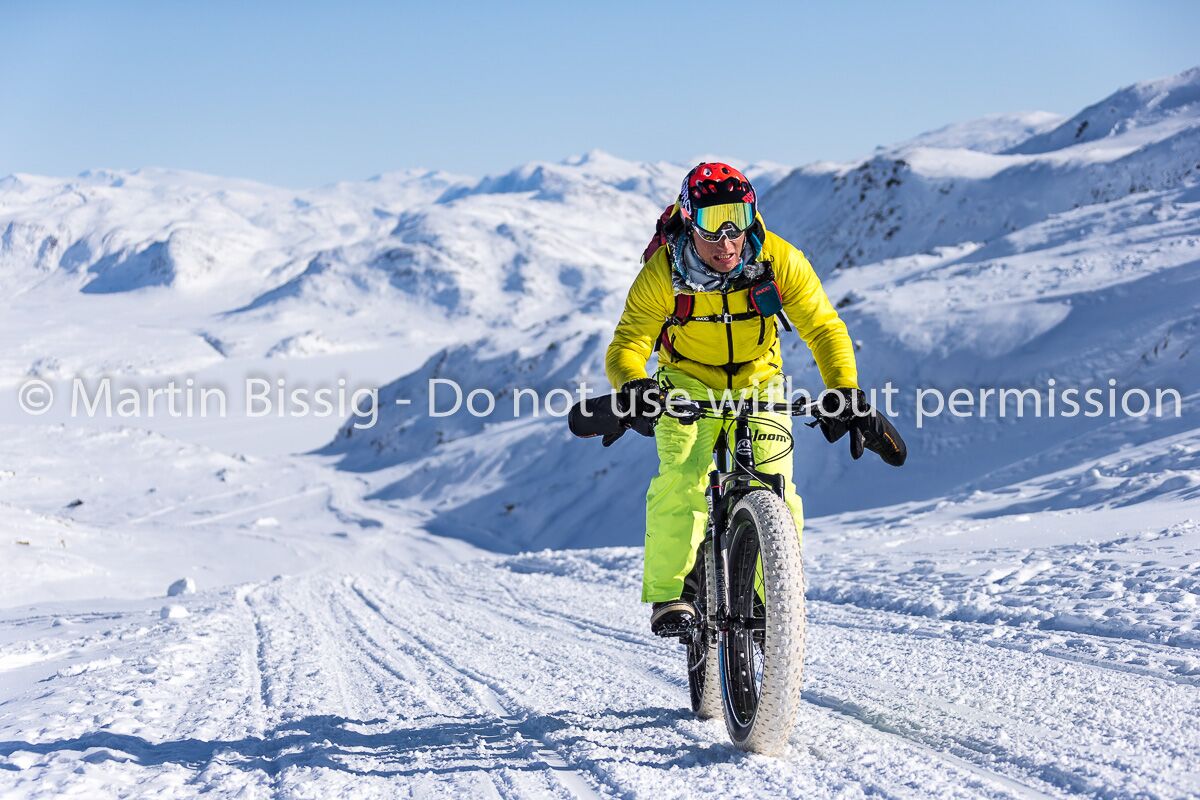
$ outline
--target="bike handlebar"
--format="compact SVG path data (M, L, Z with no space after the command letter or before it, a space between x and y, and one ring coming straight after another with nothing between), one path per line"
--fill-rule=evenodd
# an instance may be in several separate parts
M696 421L706 416L731 414L735 416L750 415L760 413L778 413L793 416L814 416L820 404L806 400L797 400L791 403L762 401L755 399L711 401L700 401L688 399L667 399L660 413L687 422Z
M683 424L691 424L705 417L733 415L736 419L743 420L757 413L775 413L793 416L816 416L819 422L808 423L811 427L820 424L823 432L831 443L849 432L852 458L859 459L865 449L870 449L892 466L902 466L907 456L907 447L893 425L882 414L872 414L863 418L865 427L851 425L848 419L840 419L841 431L826 426L831 417L822 413L821 403L809 400L798 400L791 403L768 402L755 399L708 402L680 398L673 400L669 398L660 413L676 418Z
M851 454L856 459L861 457L864 447L877 453L885 462L895 466L903 465L908 449L894 427L882 414L871 414L864 423L852 425L850 419L834 418L821 412L821 404L808 398L790 403L764 401L753 398L735 400L705 401L671 396L669 392L654 417L666 414L687 425L706 417L725 417L732 414L735 419L745 419L757 413L775 413L793 416L817 416L817 422L807 423L810 427L820 424L822 431L831 443L850 432ZM620 411L617 394L584 399L572 408L567 420L572 433L582 438L602 436L605 446L611 445L632 425L630 416Z

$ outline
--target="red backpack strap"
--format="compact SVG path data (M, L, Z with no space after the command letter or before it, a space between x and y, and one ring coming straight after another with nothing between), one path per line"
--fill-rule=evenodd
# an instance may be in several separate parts
M661 347L669 352L674 353L668 332L671 327L685 325L693 316L695 296L691 294L677 293L674 297L674 309L672 314L664 323L655 346L655 352Z
M669 324L679 325L683 325L690 320L693 314L695 297L693 294L681 293L675 294L675 307Z

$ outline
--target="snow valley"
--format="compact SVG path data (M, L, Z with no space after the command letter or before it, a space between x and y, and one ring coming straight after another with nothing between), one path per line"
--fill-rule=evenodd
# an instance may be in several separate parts
M628 437L611 449L571 439L560 415L519 413L518 391L564 404L581 383L605 392L602 355L654 221L689 165L631 163L600 152L480 179L419 170L301 192L171 170L95 171L68 180L20 174L0 179L0 331L0 454L0 796L165 796L690 796L696 792L812 796L1195 796L1200 790L1200 68L1122 89L1068 118L1041 112L997 116L944 128L843 164L747 164L767 225L806 250L855 339L864 387L899 386L895 408L912 450L904 470L858 461L798 425L796 471L809 518L805 539L811 621L804 717L783 759L748 758L727 746L721 726L692 718L678 646L651 638L637 597L645 486L654 467L653 443ZM1042 401L1096 397L1104 414L983 414L952 399L1006 387ZM822 388L807 349L792 337L784 355L796 387ZM1144 413L1116 389L1164 399L1163 413Z

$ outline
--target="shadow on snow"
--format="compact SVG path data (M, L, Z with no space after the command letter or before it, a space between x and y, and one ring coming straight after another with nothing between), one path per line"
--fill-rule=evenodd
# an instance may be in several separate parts
M580 733L545 739L554 746L589 745L590 734L608 735L659 728L668 740L663 747L641 747L621 753L622 762L652 764L658 767L692 766L733 760L745 755L725 744L681 746L666 730L691 715L683 710L655 707L606 714L600 718L579 715L576 721L553 715L531 716L521 720L490 717L434 717L423 727L368 730L386 724L386 719L354 720L332 715L317 715L281 724L261 737L209 741L191 738L159 742L132 735L96 731L74 738L48 742L0 741L0 758L20 752L39 754L81 752L86 763L129 762L146 768L171 764L197 770L218 764L274 776L291 767L330 769L361 776L388 777L452 774L496 769L539 771L557 768L547 762L543 736L575 727ZM19 766L0 763L0 769L17 771ZM581 767L609 759L589 758Z

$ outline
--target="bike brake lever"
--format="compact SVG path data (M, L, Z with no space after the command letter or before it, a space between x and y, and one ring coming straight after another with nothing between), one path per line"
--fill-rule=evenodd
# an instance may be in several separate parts
M704 412L699 406L693 403L687 403L677 412L673 410L669 415L673 417L682 425L690 425L694 424L704 417Z

